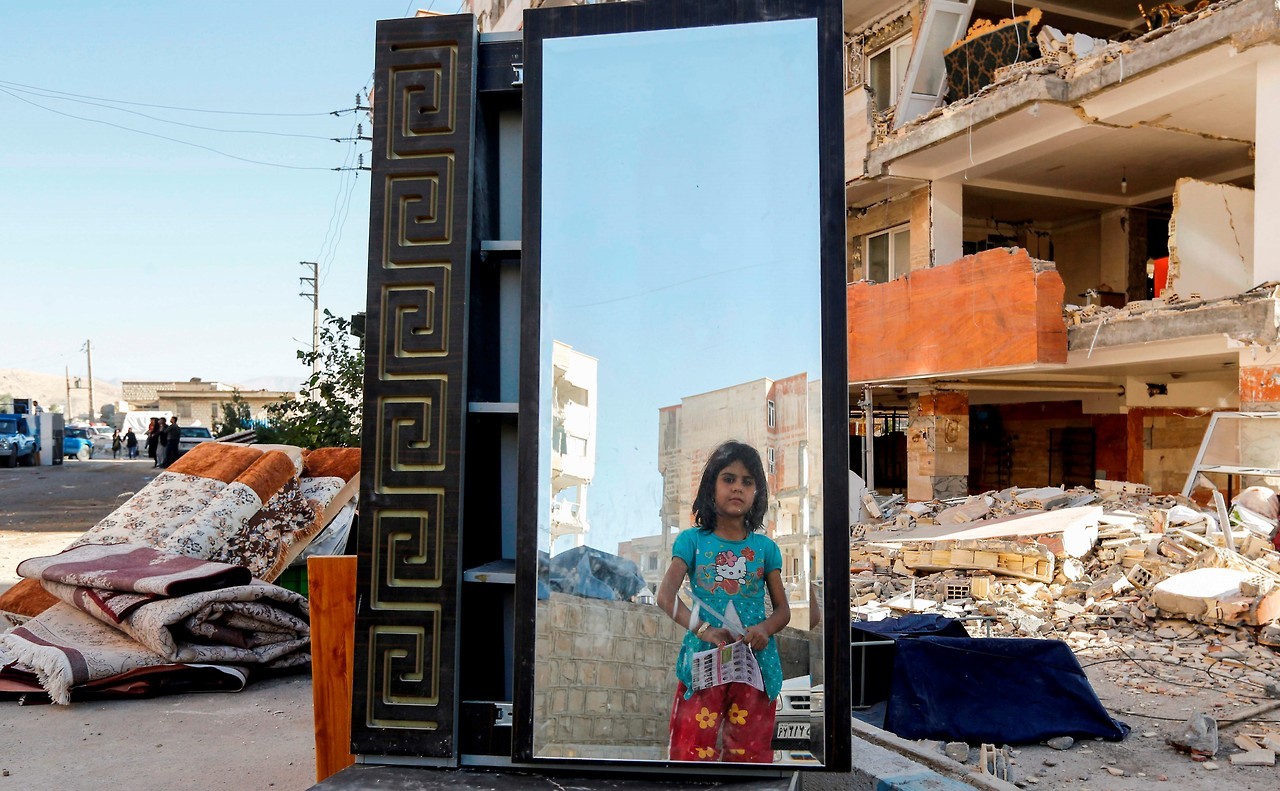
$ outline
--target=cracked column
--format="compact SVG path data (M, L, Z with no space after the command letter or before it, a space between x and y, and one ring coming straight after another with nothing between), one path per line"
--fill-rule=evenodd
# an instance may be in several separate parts
M1257 63L1255 126L1255 192L1254 215L1257 220L1254 224L1254 283L1280 280L1280 224L1275 219L1280 216L1280 106L1274 99L1280 95L1280 56L1273 55Z
M909 424L907 434L907 500L916 501L968 496L969 463L969 409L967 394L951 392L929 392L912 397L909 406Z

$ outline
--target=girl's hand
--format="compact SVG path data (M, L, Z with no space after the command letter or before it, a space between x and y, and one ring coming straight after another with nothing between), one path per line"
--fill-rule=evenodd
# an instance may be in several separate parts
M741 639L746 644L756 651L762 650L767 647L769 636L768 632L761 625L757 624L750 627L746 630Z
M700 639L714 646L722 646L734 641L732 634L727 629L720 627L710 627L702 632Z

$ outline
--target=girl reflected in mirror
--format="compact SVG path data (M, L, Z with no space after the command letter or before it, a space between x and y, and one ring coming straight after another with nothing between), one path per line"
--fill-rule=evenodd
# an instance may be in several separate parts
M656 604L686 631L676 663L677 684L670 721L670 760L681 760L771 763L775 705L782 683L781 664L773 636L789 623L790 612L781 577L781 553L776 543L762 532L768 501L767 484L760 455L752 446L733 440L721 444L706 462L692 509L694 526L681 532L673 544L671 563L659 587ZM692 669L693 654L737 642L750 646L758 662L762 689L741 681L694 688ZM692 606L686 605L677 592L687 576ZM766 618L765 593L773 607Z

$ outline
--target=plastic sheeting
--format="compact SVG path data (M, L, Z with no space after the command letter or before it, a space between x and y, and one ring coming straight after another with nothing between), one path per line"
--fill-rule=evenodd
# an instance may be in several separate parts
M885 728L904 738L1003 744L1036 743L1056 736L1095 737L1119 742L1128 735L1129 726L1112 718L1099 701L1077 659L1065 643L1054 640L918 636L897 640L894 674Z
M639 568L634 562L592 547L583 546L569 549L554 556L547 563L547 583L551 591L566 593L587 598L611 600L629 600L642 590L646 585Z
M902 637L928 635L954 637L969 637L960 621L937 614L913 614L878 621L864 622L859 621L851 623L853 677L855 706L867 706L889 699L894 668L894 646L857 646L857 642L895 640Z

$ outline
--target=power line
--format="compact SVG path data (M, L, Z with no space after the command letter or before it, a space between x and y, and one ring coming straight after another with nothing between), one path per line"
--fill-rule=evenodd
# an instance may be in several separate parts
M226 129L193 124L162 118L137 111L100 102L79 99L17 88L9 87L11 91L37 96L42 98L73 102L131 114L154 121L201 130L226 133L243 134L253 134L323 140L334 140L334 138L318 135L278 132L262 130Z
M129 127L103 120L76 115L51 108L25 98L0 87L0 92L22 102L54 114L107 126L204 150L242 162L286 169L301 170L332 170L332 168L309 166L297 166L252 159L228 153L212 147L159 134Z
M326 112L294 113L282 113L218 110L173 106L112 99L101 97L72 93L4 80L0 80L0 85L37 90L85 99L91 99L113 103L189 112L235 115L256 116L289 117L323 116L330 114Z

